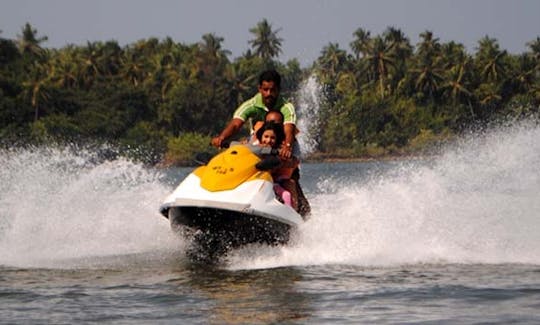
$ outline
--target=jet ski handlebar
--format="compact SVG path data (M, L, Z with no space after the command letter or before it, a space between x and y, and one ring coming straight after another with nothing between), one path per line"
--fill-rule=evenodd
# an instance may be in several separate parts
M247 144L251 151L262 159L256 166L257 169L262 170L268 170L278 166L281 163L278 157L279 153L279 149L275 148L266 147L262 147L255 145ZM202 152L195 155L194 160L198 165L206 165L213 157L215 155L208 152ZM228 149L232 145L241 144L240 142L232 141L224 141L221 145L221 149Z
M254 152L260 151L260 154L269 155L279 155L279 149L276 148L262 147L247 144ZM222 142L221 147L223 149L227 149L232 145L241 144L240 142L234 141L226 141ZM260 150L255 149L260 147Z

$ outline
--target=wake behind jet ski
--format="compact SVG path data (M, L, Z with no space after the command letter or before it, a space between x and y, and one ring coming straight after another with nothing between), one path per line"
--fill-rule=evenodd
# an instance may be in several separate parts
M260 158L266 154L270 154L272 149L235 144L215 156L205 165L197 168L185 178L175 190L168 196L160 207L160 211L170 222L172 229L194 237L198 245L214 254L224 253L229 249L252 243L277 244L288 243L290 231L304 222L303 218L291 207L280 202L276 197L273 180L269 171L279 163L278 157L270 155L265 159Z

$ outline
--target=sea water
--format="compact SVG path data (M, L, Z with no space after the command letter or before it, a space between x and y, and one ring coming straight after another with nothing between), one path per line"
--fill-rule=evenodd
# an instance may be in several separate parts
M442 149L438 155L428 158L381 162L303 163L301 171L301 182L312 205L312 216L295 232L289 245L273 247L255 245L232 251L219 263L210 265L193 262L186 256L187 240L172 233L167 220L157 212L161 201L188 172L190 168L155 169L120 158L104 158L100 151L73 147L60 148L42 147L0 151L0 323L95 323L248 324L285 323L311 324L406 323L540 323L540 128L532 122L493 128L480 134L473 134Z

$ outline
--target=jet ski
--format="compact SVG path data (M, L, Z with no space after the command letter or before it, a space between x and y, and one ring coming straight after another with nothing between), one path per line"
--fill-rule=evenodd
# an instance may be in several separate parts
M275 244L283 244L288 242L291 230L304 222L303 217L291 207L279 201L274 191L274 183L269 170L279 165L279 159L271 149L232 143L230 146L190 173L164 201L160 207L161 214L169 219L172 230L196 237L199 245L215 253L222 253L229 249L252 243Z

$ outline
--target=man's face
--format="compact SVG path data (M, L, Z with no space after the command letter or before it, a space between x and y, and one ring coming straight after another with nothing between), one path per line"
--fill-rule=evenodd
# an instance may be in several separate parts
M279 90L278 88L273 81L263 81L261 85L259 85L259 92L262 96L263 102L267 108L273 108L276 102L277 98L279 94Z

